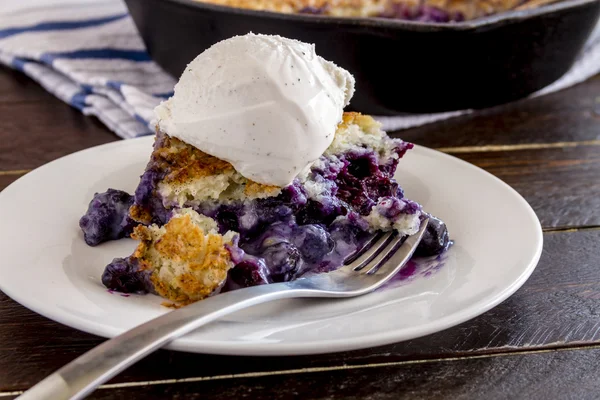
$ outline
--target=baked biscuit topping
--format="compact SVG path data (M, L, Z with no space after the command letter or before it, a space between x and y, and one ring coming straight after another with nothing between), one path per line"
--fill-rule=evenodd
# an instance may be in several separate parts
M131 238L141 241L132 256L130 262L139 265L139 271L149 271L151 281L157 294L180 305L188 304L206 297L220 288L227 278L227 272L233 265L230 254L224 244L230 244L236 233L230 232L220 235L215 221L190 209L183 209L178 211L168 223L161 227L156 225L146 226L140 225L135 228Z

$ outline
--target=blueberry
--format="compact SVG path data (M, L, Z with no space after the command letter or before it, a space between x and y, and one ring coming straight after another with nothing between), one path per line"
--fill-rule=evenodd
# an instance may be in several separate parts
M327 3L326 5L320 7L308 6L302 8L302 9L298 10L298 13L303 14L308 14L319 15L323 14L327 11L328 7Z
M419 11L420 15L418 20L426 22L449 22L451 17L449 13L444 10L440 9L436 7L426 6L421 6Z
M290 219L286 221L281 221L270 225L259 236L247 235L244 241L240 245L243 252L249 257L255 256L263 260L273 281L278 282L290 280L299 269L300 253L296 247L288 241L296 225L294 219Z
M307 199L305 191L303 186L299 183L298 179L295 179L292 184L282 189L281 194L274 199L273 199L275 203L287 205L294 209L296 209L302 206L306 203ZM264 202L269 202L271 199L263 199Z
M348 168L348 172L357 178L361 179L370 176L378 171L377 159L374 153L371 152L366 154L359 156L353 159L349 157L351 162Z
M308 224L313 224L322 223L329 224L338 216L343 213L343 208L338 199L333 197L324 197L319 201L309 200L306 206L299 211L296 216L298 223L303 225Z
M228 277L222 291L227 291L239 288L252 286L270 283L268 270L263 259L254 256L247 253L238 246L237 236L231 245L225 245L231 255L231 259L235 266L228 272Z
M333 242L328 233L322 226L315 224L298 226L292 233L291 239L295 246L299 249L304 260L311 263L315 263L321 261L333 248Z
M361 216L356 213L350 213L347 215L337 219L328 227L331 239L335 243L333 253L328 257L335 261L335 265L339 266L349 257L353 255L359 250L363 248L368 236L368 224Z
M111 263L107 265L102 275L102 283L109 289L125 293L146 293L150 291L151 285L148 273L144 271L139 271L137 263L133 262L128 258L115 258Z
M88 209L85 215L80 218L79 225L83 232L86 243L91 246L95 246L106 241L119 239L130 235L135 224L128 216L129 207L133 204L133 197L124 191L109 189L103 193L96 193L89 204Z
M363 150L359 152L351 152L345 155L348 163L339 173L335 181L338 187L336 196L351 206L356 211L363 215L367 215L380 197L390 196L394 196L398 195L398 184L391 178L395 169L395 163L393 162L387 166L379 166L377 156L373 151Z
M291 280L299 269L300 265L300 252L294 245L286 241L279 241L279 242L268 247L262 252L261 257L264 259L268 269L274 282L283 282Z
M271 225L265 230L263 232L260 237L257 238L256 243L259 247L258 251L262 251L268 247L283 241L287 241L293 229L296 225L292 219L287 221L282 221L275 223Z
M464 17L461 13L451 14L446 11L436 7L421 5L423 6L413 7L398 3L395 3L385 11L379 15L379 17L406 20L410 20L426 22L446 23L452 21L460 21L464 19Z
M134 194L135 204L145 210L148 214L152 216L152 220L148 223L155 223L162 225L168 221L169 217L169 210L165 208L161 197L156 192L157 183L164 178L165 173L164 171L160 172L156 171L152 168L148 168L140 178L140 181ZM153 160L149 163L152 164Z
M437 218L431 215L427 215L429 218L429 222L424 235L415 252L415 256L432 256L441 254L449 247L450 243L448 230L444 222Z
M256 213L259 218L261 223L266 225L281 221L289 220L292 217L293 211L289 206L281 204L273 203L272 204L264 205L261 207L257 207Z
M148 203L152 196L160 177L158 173L151 169L147 169L140 178L140 182L139 183L134 194L136 204L144 205Z
M375 174L368 177L363 180L363 184L367 193L369 198L377 201L380 197L391 196L395 195L397 193L398 183L391 179L387 176L383 174Z
M354 244L360 241L367 236L368 228L367 222L356 213L350 213L346 216L335 220L329 227L330 238L337 244L338 242L342 242Z
M269 283L268 275L269 274L263 260L256 257L246 255L244 259L228 272L228 286L247 287L265 284ZM231 285L232 282L235 285Z
M462 12L458 11L457 11L451 14L451 20L457 22L461 22L465 20L465 16Z

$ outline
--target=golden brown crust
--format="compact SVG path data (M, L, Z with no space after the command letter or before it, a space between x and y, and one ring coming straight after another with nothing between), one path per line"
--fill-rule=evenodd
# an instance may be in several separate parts
M150 224L152 220L152 216L148 210L138 205L135 204L130 207L129 212L129 216L135 221L142 224Z
M365 115L358 112L345 112L342 117L342 121L337 128L337 132L347 129L351 125L357 125L363 130L367 131L373 128L379 128L380 124L374 119L369 115Z
M163 184L183 184L198 179L206 177L234 173L234 168L230 163L210 155L178 139L164 134L165 138L161 147L155 149L153 156L156 163L156 167L160 170L169 171L162 181ZM249 197L266 197L279 194L280 188L275 186L261 184L239 176L245 185L245 189L244 193Z
M234 171L232 165L227 162L207 154L196 148L183 142L176 138L165 135L163 145L155 150L153 156L155 157L156 167L161 170L169 171L162 182L167 183L183 183L193 179Z
M281 188L276 186L260 184L253 181L248 180L245 186L244 193L247 197L252 197L250 198L259 197L263 197L274 196L280 193Z
M189 215L185 215L170 220L164 227L164 232L158 239L151 228L140 225L135 228L131 237L141 241L131 257L138 260L141 270L152 270L150 278L158 295L182 305L200 300L211 294L227 278L227 272L232 266L230 255L225 246L225 241L222 235L214 233L206 233L197 225L193 223ZM160 272L161 268L175 269L174 265L179 271L169 271L166 275Z

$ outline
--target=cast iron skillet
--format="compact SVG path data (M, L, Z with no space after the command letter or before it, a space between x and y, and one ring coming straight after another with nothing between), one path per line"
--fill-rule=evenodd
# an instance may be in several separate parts
M187 0L125 0L135 23L153 59L177 79L188 63L205 49L220 40L250 32L279 35L315 44L317 54L349 70L356 77L357 89L349 109L377 115L447 111L468 108L483 108L522 98L558 79L569 69L594 27L600 12L600 0L567 0L537 9L504 13L476 20L450 24L377 19L354 19L309 15L293 15L220 6Z

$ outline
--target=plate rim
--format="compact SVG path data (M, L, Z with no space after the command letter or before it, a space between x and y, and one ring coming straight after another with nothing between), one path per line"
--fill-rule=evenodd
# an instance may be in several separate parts
M458 164L483 174L513 194L523 206L531 220L535 223L535 240L536 246L527 265L523 267L519 276L495 296L487 297L456 312L416 327L395 329L351 338L313 341L298 341L291 343L266 343L223 341L206 341L182 337L165 346L164 349L195 353L246 356L279 356L321 354L335 353L377 347L421 337L446 330L483 314L512 296L529 278L539 262L543 248L543 230L537 214L523 196L505 182L482 168L449 154L423 146L415 144L413 150ZM49 311L35 302L28 301L28 297L11 290L10 285L6 285L0 279L0 291L22 306L42 316L74 329L105 338L111 338L125 331L120 329L77 318L65 313L58 313ZM84 153L146 141L151 143L154 136L148 135L136 138L111 142L80 150L63 156L42 165L15 180L0 192L0 202L20 184L41 170L70 157Z

